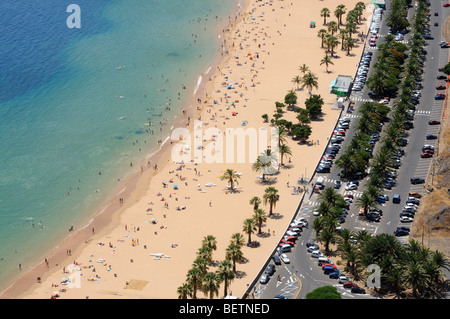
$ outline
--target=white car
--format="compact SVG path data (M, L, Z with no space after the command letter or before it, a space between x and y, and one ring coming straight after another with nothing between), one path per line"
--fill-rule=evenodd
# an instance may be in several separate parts
M355 190L357 189L357 185L352 183L351 183L347 185L346 185L345 189L346 191L351 190Z
M401 222L412 222L413 220L413 218L411 217L405 216L401 216L400 219Z
M342 284L348 281L350 281L350 280L347 276L343 275L340 275L338 279L338 282Z
M323 257L323 256L322 252L321 254L319 250L316 250L311 253L311 257L316 258Z
M289 264L290 262L290 261L286 254L281 254L280 258L285 264Z
M296 232L294 232L289 230L287 231L286 232L286 236L293 236L298 237L299 234Z

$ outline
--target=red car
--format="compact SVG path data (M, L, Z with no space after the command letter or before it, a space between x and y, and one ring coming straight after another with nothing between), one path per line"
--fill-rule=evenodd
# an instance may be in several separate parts
M420 157L423 158L429 158L433 157L433 154L429 152L425 152L421 153Z
M353 282L347 281L349 282L345 282L343 285L344 288L347 288L358 287L357 284L351 283Z
M444 90L447 88L445 87L447 86L439 85L435 88L438 90Z
M442 7L450 7L450 3L446 3L442 5L444 6Z
M289 241L282 240L280 244L279 245L280 247L287 244L287 245L291 245L289 246L294 247L294 243Z
M427 123L430 125L439 125L440 123L440 121L435 120L431 120Z
M298 239L294 236L287 236L282 240L286 240L288 242L295 242L296 239Z

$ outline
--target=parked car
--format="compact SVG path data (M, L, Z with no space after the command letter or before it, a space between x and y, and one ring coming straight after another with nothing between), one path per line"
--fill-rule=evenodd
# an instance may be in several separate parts
M439 80L443 80L447 79L447 76L445 75L438 75L437 78Z
M279 257L277 255L273 255L272 258L276 266L277 265L281 265L281 261Z
M444 100L446 96L444 95L446 94L438 94L433 98L436 100Z
M445 90L447 87L443 85L439 85L435 87L437 88L435 89L440 90Z
M287 255L283 253L284 254L281 254L280 258L285 264L289 264L290 262L290 261Z
M307 248L307 252L310 253L311 253L318 250L319 248L320 247L316 244L313 246L311 246Z
M351 190L356 190L358 186L356 184L352 183L348 183L345 187L345 189L346 191Z
M352 293L364 294L366 293L364 289L360 287L352 287L351 290Z
M338 279L338 282L342 284L343 284L350 281L350 279L346 276L342 274L341 273Z
M430 125L439 125L440 123L440 121L434 120L429 120L428 123Z
M330 273L329 276L330 279L338 279L339 277L339 273L338 271L334 271Z
M429 158L433 157L433 153L427 151L420 154L421 159L422 158Z
M415 192L409 192L409 197L417 198L421 198L423 196L419 193Z
M381 195L377 197L376 200L377 202L382 203L386 203L384 202L389 201L389 196L385 195Z
M261 276L260 281L260 283L263 284L267 284L270 278L269 274L265 273Z
M340 189L341 185L341 181L337 180L336 180L333 186L335 189Z
M411 222L413 221L413 217L403 215L403 216L400 217L400 221L403 222Z
M429 133L426 137L427 140L431 140L439 138L437 136L437 135L430 134Z
M414 177L410 179L411 184L420 184L425 182L426 181L422 178L416 177Z
M349 288L358 287L357 284L352 283L351 281L348 281L344 283L343 286L345 288Z
M265 274L268 274L269 276L274 274L276 269L275 270L275 265L273 264L269 264L265 271Z
M408 232L404 230L398 229L394 231L394 235L398 237L401 236L405 236L409 235L409 232Z

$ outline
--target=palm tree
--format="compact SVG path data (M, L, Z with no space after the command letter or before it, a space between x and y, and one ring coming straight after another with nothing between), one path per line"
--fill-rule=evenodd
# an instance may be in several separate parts
M320 29L317 36L320 38L321 38L321 48L323 48L324 44L324 40L327 34L327 30L324 29ZM307 71L303 72L306 73L306 72Z
M325 54L324 58L321 60L320 65L321 65L325 64L326 66L326 72L329 73L329 72L328 68L329 64L333 65L335 64L331 61L331 57L326 54Z
M254 219L256 224L258 227L258 234L261 234L261 228L263 223L267 221L267 216L265 211L259 208L254 211L253 219Z
M231 282L235 277L235 275L233 271L233 266L230 261L226 260L223 261L218 264L218 269L216 272L217 275L220 283L224 282L224 297L228 296L227 295L228 286L232 283Z
M328 49L331 53L332 58L334 54L334 49L339 43L338 39L333 35L332 34L328 34L326 37L326 42Z
M208 270L208 265L212 260L212 254L211 250L207 247L202 247L198 250L197 254L198 254L192 265L192 266L198 268L201 272L203 277L207 272Z
M337 238L337 234L335 230L328 227L324 227L321 232L317 235L317 239L320 241L324 243L326 253L330 252L329 251L329 247L330 243L335 243Z
M314 88L318 89L318 78L314 73L310 72L307 72L303 77L303 78L302 88L307 88L310 94L311 96L312 94L312 89Z
M178 299L186 299L193 294L192 286L187 283L183 283L182 285L177 288Z
M219 282L219 278L215 272L211 272L207 273L203 280L202 285L202 290L205 295L209 295L209 299L213 299L214 295L218 296L219 286L220 286Z
M252 170L255 171L259 171L262 175L262 181L265 181L265 175L269 175L273 174L277 171L274 167L274 163L275 163L277 159L274 154L273 154L271 149L267 149L267 150L261 153L258 157L256 161L252 165Z
M401 292L404 280L404 274L403 267L393 266L384 277L384 279L388 285L390 285L394 290L396 295L396 299L400 297L400 292Z
M231 261L233 264L233 272L236 273L236 262L242 260L243 256L243 254L241 250L241 246L233 243L232 243L227 247L226 252L226 257L225 255L226 260Z
M337 193L335 189L331 187L328 187L324 189L324 191L319 194L319 201L326 203L326 204L329 208L336 205L344 199Z
M338 37L341 41L341 50L345 49L344 48L345 42L346 37L348 37L348 32L345 30L340 30Z
M336 160L336 165L344 171L344 173L345 177L349 177L352 173L356 171L357 167L357 164L354 157L352 156L350 152L345 152L340 158Z
M302 77L298 75L296 76L290 81L296 84L297 86L297 90L299 90L299 86L302 81Z
M239 184L237 180L240 178L240 174L239 176L236 171L232 169L227 169L222 176L218 177L222 180L227 180L230 185L231 192L232 191L234 191L234 183L235 183Z
M374 197L370 195L367 191L364 191L362 195L356 200L356 204L357 204L362 207L363 207L364 211L364 216L368 217L367 216L368 212L369 212L370 208L377 207L378 205L378 203Z
M186 280L188 284L192 287L192 298L194 299L198 298L196 296L196 292L199 288L201 285L202 280L203 276L202 272L199 268L194 266L194 267L189 270L187 274L187 278Z
M215 237L211 235L208 235L207 237L206 235L202 241L202 246L205 246L209 248L213 251L217 249L217 241Z
M341 25L342 23L342 16L346 13L346 9L345 5L341 4L342 5L338 5L334 12L335 17L336 15L338 25Z
M324 25L327 25L326 20L329 16L330 18L330 10L327 8L323 8L320 12L320 16L324 18Z
M280 147L282 143L285 143L287 139L288 135L288 133L287 128L286 128L283 126L278 126L277 128L272 135L273 138L277 138L278 142L278 147Z
M265 205L269 204L270 208L269 213L269 217L273 215L273 208L277 205L275 204L279 201L280 195L278 194L278 190L274 187L269 187L265 189L265 192L263 196L263 201Z
M304 64L300 66L299 69L303 75L307 72L309 71L309 67L305 64Z
M404 277L406 282L411 286L413 293L413 297L417 298L418 295L417 292L422 290L426 285L427 280L427 276L423 268L420 263L414 261L406 263L404 270Z
M346 48L347 48L347 55L351 55L350 54L351 49L355 47L356 42L355 41L352 37L346 37L344 40Z
M331 32L331 35L334 35L335 31L336 33L338 29L338 23L334 21L330 21L328 24L328 32Z
M248 246L252 245L251 244L251 235L257 230L255 220L252 218L247 218L249 219L245 219L243 223L243 232L248 235Z
M259 197L255 196L251 198L249 203L251 204L249 205L253 205L253 210L256 211L259 207L259 206L261 203L261 199Z
M292 155L292 152L290 147L286 144L281 144L279 148L279 151L281 159L281 164L283 167L283 160L284 156L288 155Z
M244 245L245 244L245 240L242 234L240 233L234 233L231 237L230 245L232 244L236 245L240 247Z

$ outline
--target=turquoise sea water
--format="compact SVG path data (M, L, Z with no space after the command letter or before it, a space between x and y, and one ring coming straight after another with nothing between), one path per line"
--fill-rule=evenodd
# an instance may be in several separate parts
M130 171L130 162L137 162L155 146L157 140L168 134L171 121L192 94L200 73L205 71L217 55L219 45L217 24L226 22L228 17L236 8L236 1L206 0L116 0L73 0L81 9L81 29L69 29L66 24L68 2L53 0L41 2L25 0L19 2L7 0L0 2L0 254L0 289L19 273L18 264L25 270L38 260L46 250L55 246L71 225L78 227L110 194L118 179L124 179ZM150 120L154 126L145 126Z

